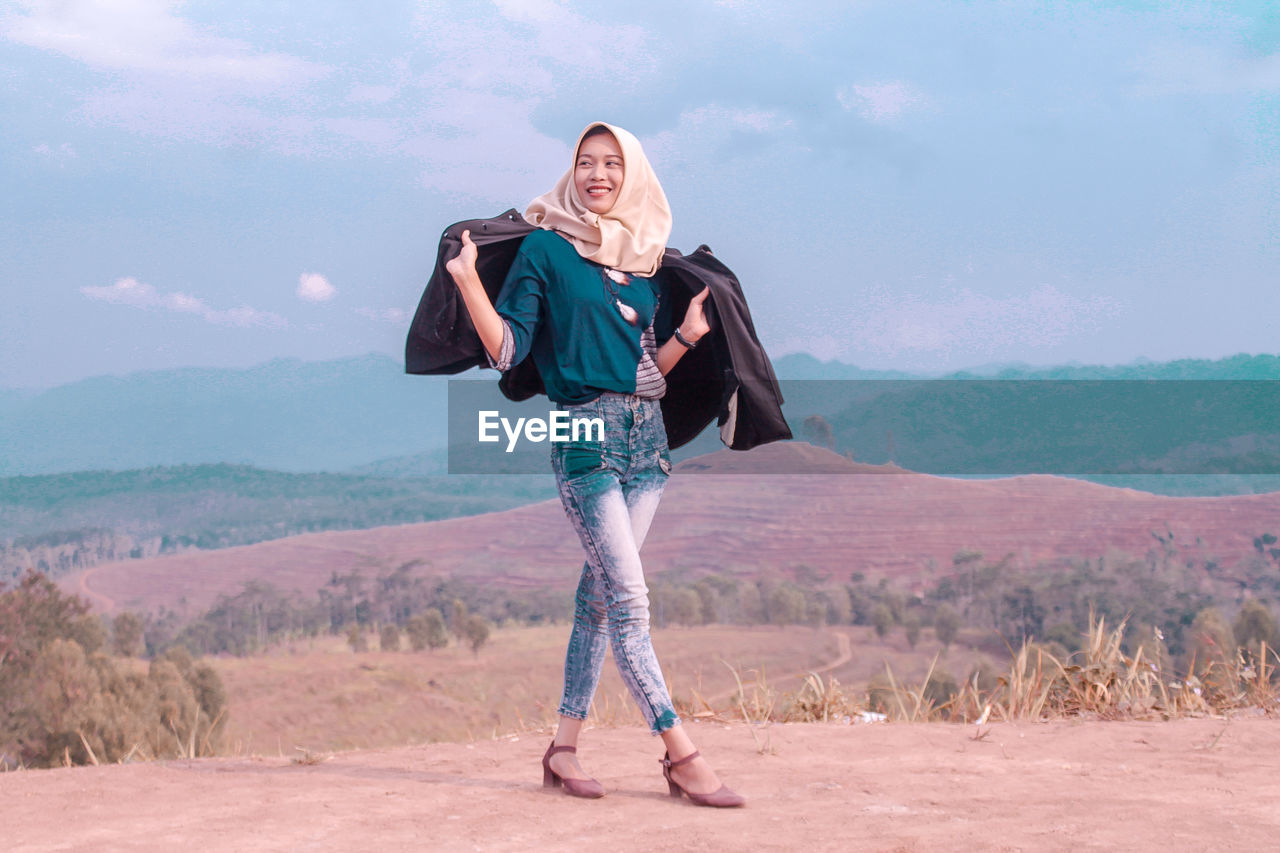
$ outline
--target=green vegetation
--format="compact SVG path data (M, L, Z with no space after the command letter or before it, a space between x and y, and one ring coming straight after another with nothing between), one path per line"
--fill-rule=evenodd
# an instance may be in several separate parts
M0 539L0 580L16 578L30 567L54 577L103 562L148 557L191 549L214 549L248 544L310 532L353 529L427 521L502 510L555 496L550 477L443 476L408 478L332 474L293 474L224 464L154 468L121 472L94 472L0 479L0 526L11 539Z
M89 615L87 602L64 594L44 576L31 571L13 589L0 588L0 767L44 767L169 757L192 757L216 753L227 720L226 695L217 673L176 645L152 660L145 674L126 660L107 654L108 638L99 618ZM117 648L133 649L136 645L138 620L116 619L120 631L110 642Z

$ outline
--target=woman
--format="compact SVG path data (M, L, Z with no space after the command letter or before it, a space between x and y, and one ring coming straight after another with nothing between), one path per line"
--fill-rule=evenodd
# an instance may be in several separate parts
M581 771L575 752L609 645L623 679L650 726L664 740L663 772L673 798L685 794L694 804L720 807L741 806L745 799L725 787L694 746L675 712L650 641L647 591L639 554L671 467L659 401L665 390L664 375L710 330L702 310L707 290L693 297L680 325L673 329L657 272L672 225L667 200L635 136L620 128L595 122L579 137L573 166L550 192L532 202L524 217L539 229L526 236L494 307L475 270L477 248L465 231L461 252L447 264L492 365L505 372L531 354L551 400L573 417L601 418L605 425L603 440L552 444L552 460L562 501L588 555L577 592L574 623L566 657L564 687L557 732L543 759L544 786L561 786L568 795L593 798L605 795L602 785Z

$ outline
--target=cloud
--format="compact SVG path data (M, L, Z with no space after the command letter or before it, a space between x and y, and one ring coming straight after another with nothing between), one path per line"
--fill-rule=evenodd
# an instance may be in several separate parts
M905 111L927 105L928 99L918 89L902 81L882 82L850 85L837 92L837 98L844 110L855 111L867 121L877 124L891 123L900 118Z
M179 292L161 293L150 285L129 277L119 279L111 286L85 286L80 288L80 292L90 299L151 310L160 310L197 315L211 324L240 327L267 327L278 328L288 326L288 321L279 315L245 306L224 310L214 309L198 297Z
M403 309L394 307L378 309L365 307L355 309L357 314L365 318L400 326L406 324L410 319L408 313Z
M176 14L172 0L28 0L20 3L26 13L9 16L3 34L12 41L41 49L58 52L101 71L169 75L271 87L294 84L320 74L322 69L302 59L281 53L258 52L242 41L220 37L197 28Z
M1134 63L1141 79L1136 88L1140 94L1157 95L1182 94L1256 94L1280 92L1280 53L1265 55L1245 55L1206 45L1184 44L1166 44L1148 50Z
M674 128L659 133L643 141L646 154L661 174L670 169L694 169L696 159L711 157L718 160L723 152L730 149L750 150L750 146L744 144L744 137L764 137L790 126L792 121L782 118L776 111L727 107L714 103L682 111Z
M847 340L856 342L858 349L882 356L900 356L926 353L939 356L990 356L1013 349L1021 350L1051 347L1119 312L1121 304L1108 296L1080 297L1068 294L1047 283L1028 292L1001 298L962 288L941 296L878 290L864 296L856 315L842 318L848 329Z
M408 130L401 150L426 164L420 176L425 187L498 204L521 206L543 190L567 167L571 153L565 140L544 133L535 114L564 107L564 95L572 92L574 104L594 103L602 109L589 117L617 109L618 100L635 91L639 81L659 69L646 31L638 26L607 23L603 16L577 12L554 0L499 0L472 8L470 15L448 4L420 2L415 28L431 64L407 82L398 104L407 99L415 105L413 119L401 125ZM625 73L601 73L605 69L625 69Z
M43 143L33 147L32 151L41 159L58 166L64 166L71 162L79 159L79 154L70 143L63 143L56 147Z
M296 290L296 295L305 301L320 303L330 301L336 294L337 290L323 275L316 273L304 273L300 276L298 286Z

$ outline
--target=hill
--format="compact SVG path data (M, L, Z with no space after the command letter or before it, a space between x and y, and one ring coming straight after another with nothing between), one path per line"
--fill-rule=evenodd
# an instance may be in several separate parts
M541 477L447 476L404 477L267 471L246 466L220 465L162 467L122 472L101 471L0 479L0 580L16 576L29 565L55 577L72 568L86 568L98 563L198 549L204 550L243 545L315 531L359 529L477 514L511 508L556 494L550 474Z
M1103 556L1116 550L1142 556L1155 546L1169 557L1229 567L1254 552L1253 538L1276 527L1280 494L1210 498L1174 498L1049 476L980 480L948 479L859 464L813 446L789 443L765 446L746 454L724 451L677 465L644 550L649 575L695 576L713 572L737 579L792 578L847 580L854 571L916 585L950 568L957 551L976 549L996 560L1007 554L1020 567L1068 557ZM556 500L497 513L369 530L310 534L243 547L108 564L66 578L67 586L87 594L103 609L176 606L203 610L221 594L235 594L250 580L267 579L277 587L312 595L336 573L383 573L412 562L411 574L427 577L458 577L496 590L562 588L575 583L581 548ZM760 474L743 471L748 458L758 470L784 470L802 473Z
M325 362L278 360L247 369L188 368L135 373L124 377L97 377L35 393L0 395L0 476L44 474L97 469L120 470L159 466L226 462L289 471L339 471L379 459L445 446L445 379L405 376L401 363L385 355L373 355Z
M447 377L405 376L401 362L384 354L318 362L282 359L245 369L186 368L91 378L45 390L0 389L0 476L34 475L105 469L116 471L164 466L229 463L290 472L339 471L394 476L440 473L438 453L446 446ZM1269 379L1280 379L1280 357L1240 355L1214 361L1193 360L1113 366L997 367L952 373L935 379ZM898 371L869 370L795 353L778 359L775 367L783 382L825 380L844 381L926 378ZM787 415L797 426L812 413L832 413L800 388L785 387ZM702 444L693 452L706 452L712 445Z

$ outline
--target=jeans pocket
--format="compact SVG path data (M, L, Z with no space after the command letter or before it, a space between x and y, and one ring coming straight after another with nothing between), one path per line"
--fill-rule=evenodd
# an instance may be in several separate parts
M603 450L599 445L570 445L563 448L561 452L561 466L566 480L573 480L603 469L605 465Z

